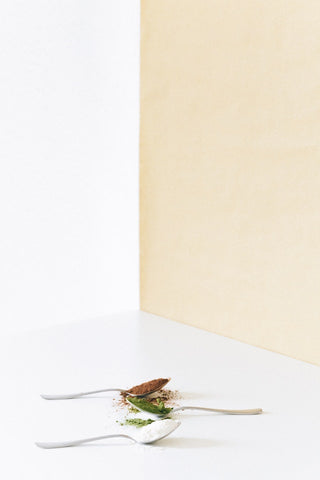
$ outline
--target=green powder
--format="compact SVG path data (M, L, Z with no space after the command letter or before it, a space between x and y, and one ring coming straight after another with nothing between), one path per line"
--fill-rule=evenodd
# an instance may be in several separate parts
M132 406L128 408L130 414L131 413L135 414L139 413L139 410L136 408Z
M138 428L140 428L150 424L154 422L154 420L148 419L146 420L138 418L134 418L132 419L126 419L123 425L129 425L134 426Z
M157 405L154 404L142 398L136 397L132 397L127 399L133 405L139 409L143 410L147 412L159 415L165 415L170 413L172 409L173 408L166 408L163 402L158 399L157 400Z

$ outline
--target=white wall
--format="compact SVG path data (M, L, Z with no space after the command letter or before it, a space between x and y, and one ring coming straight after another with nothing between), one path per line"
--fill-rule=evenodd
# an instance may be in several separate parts
M1 0L0 9L0 309L1 329L12 331L99 316L104 314L138 307L138 97L139 49L139 0Z

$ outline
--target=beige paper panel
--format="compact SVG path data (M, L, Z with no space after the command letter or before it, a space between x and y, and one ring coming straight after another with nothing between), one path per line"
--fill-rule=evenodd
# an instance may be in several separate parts
M142 4L141 87L141 309L320 365L320 27L320 0L143 0Z

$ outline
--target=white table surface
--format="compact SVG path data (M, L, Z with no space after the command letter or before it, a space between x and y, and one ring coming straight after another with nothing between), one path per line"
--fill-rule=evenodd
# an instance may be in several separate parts
M1 342L2 389L11 389L1 396L2 413L0 470L6 471L5 479L104 479L111 478L196 479L243 479L247 480L276 479L320 479L320 368L200 330L141 312L132 312L85 322L29 332ZM39 392L60 393L112 386L129 387L140 382L161 376L171 376L170 389L177 389L184 395L180 403L227 408L263 407L266 413L256 416L232 416L186 412L179 414L182 424L173 435L152 446L135 445L124 439L104 441L96 445L54 450L41 450L34 446L33 441L64 440L125 430L115 422L121 413L113 406L113 393L83 399L51 402L40 399Z

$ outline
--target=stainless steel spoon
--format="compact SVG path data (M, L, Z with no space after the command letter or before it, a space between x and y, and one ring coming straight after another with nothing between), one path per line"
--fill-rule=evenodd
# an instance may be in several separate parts
M139 394L139 395L131 393L130 391L139 386L133 387L127 390L118 388L113 388L103 389L92 391L83 392L67 394L55 395L51 395L43 394L39 395L44 399L49 400L60 400L80 398L80 397L95 394L114 391L119 391L117 392L125 393L130 396L135 397L143 397L160 390L169 382L171 378L163 379L162 384L155 389L151 389L144 393L143 395Z
M144 439L143 432L140 432L133 436L125 434L118 434L104 435L76 440L71 441L57 442L35 442L36 446L46 449L60 448L76 446L88 443L105 439L114 438L127 438L132 440L136 443L143 444L149 444L154 443L159 440L165 438L178 428L181 423L177 421L171 420L171 427L169 431L167 430L165 434L155 434Z
M165 414L157 413L152 413L140 407L134 403L127 399L127 402L132 406L133 406L140 411L148 414L151 418L164 419L170 416L170 415L179 411L190 410L194 410L211 412L227 414L234 415L253 415L260 414L264 411L261 408L236 410L232 409L222 409L202 407L192 406L184 406L173 408L170 412Z

